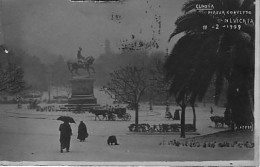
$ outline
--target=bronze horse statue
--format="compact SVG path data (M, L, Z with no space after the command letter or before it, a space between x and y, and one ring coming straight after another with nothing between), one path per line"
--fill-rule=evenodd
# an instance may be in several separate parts
M94 74L95 72L94 67L92 65L95 59L91 56L90 56L86 58L81 62L73 62L69 61L67 62L68 68L72 75L73 75L74 71L75 73L75 74L79 75L78 73L78 69L83 69L87 70L87 71L90 77L90 68Z

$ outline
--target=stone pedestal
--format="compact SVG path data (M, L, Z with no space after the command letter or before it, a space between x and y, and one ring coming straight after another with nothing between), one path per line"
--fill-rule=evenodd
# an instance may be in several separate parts
M95 79L94 78L79 76L75 76L69 81L71 82L72 94L72 95L68 102L70 104L74 104L78 105L79 104L93 106L97 105L97 100L94 96L94 83Z

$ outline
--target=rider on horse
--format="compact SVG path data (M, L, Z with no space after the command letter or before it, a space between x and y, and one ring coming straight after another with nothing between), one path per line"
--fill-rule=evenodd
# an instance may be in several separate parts
M82 48L80 46L79 49L77 53L77 62L72 62L68 61L67 63L69 71L73 74L73 72L77 73L80 68L82 69L86 69L89 75L90 75L90 71L89 71L90 69L95 73L94 67L91 66L93 63L95 59L92 56L84 57L81 55Z
M83 64L85 60L85 59L81 54L82 49L80 46L77 54L78 63L81 64Z

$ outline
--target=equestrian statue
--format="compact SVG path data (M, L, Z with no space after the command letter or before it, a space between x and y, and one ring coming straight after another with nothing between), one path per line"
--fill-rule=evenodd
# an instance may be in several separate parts
M92 66L95 59L92 56L84 57L81 55L82 48L80 46L77 54L77 61L71 62L73 61L69 61L67 62L68 68L72 75L73 75L74 72L75 74L79 75L78 70L79 69L83 69L87 70L89 76L91 75L90 72L90 68L94 74L95 72L94 67Z

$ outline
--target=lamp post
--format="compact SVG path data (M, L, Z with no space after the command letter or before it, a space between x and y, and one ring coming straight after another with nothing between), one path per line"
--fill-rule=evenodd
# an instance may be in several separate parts
M150 81L150 92L149 103L149 107L150 111L153 111L153 97L154 85L154 81L156 81L156 79L154 75L155 75L153 71L151 71L152 76L153 77L149 79Z
M48 71L48 103L52 102L51 101L51 77L52 79L51 70L49 66Z

